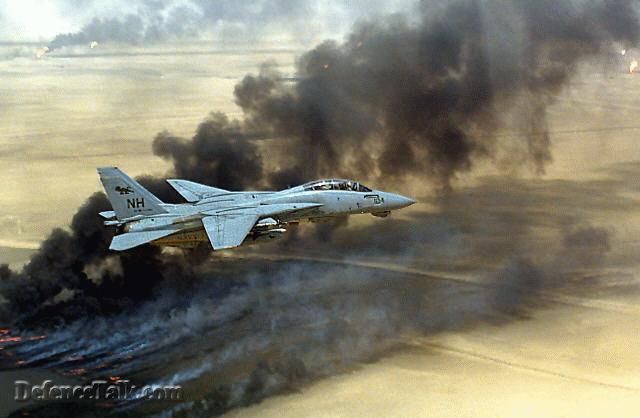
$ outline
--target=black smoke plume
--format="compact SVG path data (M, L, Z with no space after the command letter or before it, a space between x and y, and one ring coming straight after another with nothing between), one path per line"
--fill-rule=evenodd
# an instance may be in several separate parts
M380 185L390 180L412 179L449 188L456 174L472 169L477 158L493 158L502 144L489 135L504 126L506 114L528 133L514 162L529 161L539 171L551 157L545 110L583 60L594 57L612 42L632 44L639 38L637 13L631 0L571 2L513 0L509 1L458 1L439 7L423 7L422 14L413 20L397 16L360 24L343 43L327 41L299 58L296 84L285 83L268 65L256 75L248 75L236 86L235 97L246 118L236 122L215 113L201 124L190 141L162 132L153 140L153 153L174 163L170 175L232 189L260 186L276 187L318 177L337 176L378 179ZM172 370L170 377L184 382L213 369L217 376L228 376L226 366L240 362L247 372L218 389L199 406L211 412L252 402L304 380L335 371L364 358L371 358L393 345L402 332L426 333L471 324L480 316L517 312L549 283L566 283L559 260L538 264L534 258L514 254L511 261L479 287L499 290L458 295L454 285L435 288L423 277L410 276L404 281L384 272L369 273L342 267L325 268L303 263L274 269L271 263L218 263L214 267L187 253L167 253L150 246L117 255L106 250L112 234L96 214L110 206L101 192L90 197L74 216L69 229L54 230L21 273L0 268L3 303L2 321L25 329L58 326L48 341L24 347L48 365L75 365L74 360L59 359L69 352L90 353L85 369L106 362L113 371L126 374L148 369L150 360L165 365L197 355L205 342L211 353L211 359L184 370ZM428 224L424 215L402 229L359 229L360 252L386 253L390 243L406 246L412 262L424 258L426 245L460 233L444 219L441 224ZM577 259L601 257L609 250L607 231L586 228L567 232L561 252ZM145 178L142 183L166 201L176 197L160 179ZM254 138L257 133L283 141L276 155ZM468 243L451 239L450 256ZM345 246L337 261L350 254ZM469 255L490 259L494 254ZM104 346L94 348L102 335ZM266 363L253 364L264 356Z
M566 82L582 58L598 52L612 41L630 43L638 37L637 21L631 2L622 0L579 4L550 2L457 2L441 10L425 9L418 25L396 17L360 25L342 45L329 41L300 57L298 67L299 82L292 86L281 81L275 72L266 67L257 76L249 75L236 87L236 100L246 114L245 122L230 121L216 113L201 124L192 140L178 139L165 132L156 136L153 152L174 162L174 175L237 190L269 179L274 182L301 180L325 175L379 172L383 177L409 174L423 178L435 177L446 185L457 172L471 168L474 156L492 154L496 144L486 137L473 135L499 126L498 114L522 95L536 106L530 121L533 125L526 152L540 168L549 156L544 120L544 107ZM36 313L56 305L51 301L65 289L76 295L67 303L77 307L79 294L86 296L86 306L92 313L111 312L127 303L127 294L146 297L156 281L162 281L173 258L161 256L158 249L144 248L125 255L109 255L106 249L110 233L94 214L109 207L101 193L89 199L72 220L70 231L55 230L15 281L4 292L12 313ZM281 170L265 173L259 147L250 141L249 131L265 131L287 140ZM514 34L525 41L511 45L510 38ZM117 267L100 269L105 259ZM87 270L99 275L94 281L88 277ZM498 30L491 25L498 20L504 24Z
M131 12L110 17L96 17L76 32L58 34L48 45L51 50L67 46L80 45L88 45L94 41L101 43L117 43L135 45L210 38L227 42L250 41L255 43L274 32L281 38L284 33L295 40L308 36L308 22L327 10L314 4L288 0L258 0L250 3L242 2L228 2L201 0L188 0L179 2L169 1L162 2L154 1L136 2ZM351 8L338 4L332 9L333 17L348 17ZM385 3L366 2L367 10L380 9ZM71 7L83 7L85 3L81 1Z
M243 132L241 124L236 121L230 122L225 115L218 113L213 113L198 126L196 134L191 140L187 140L173 136L167 132L163 132L157 135L153 142L152 148L155 155L168 159L173 163L175 175L179 178L186 178L202 183L216 185L234 190L242 190L257 183L262 179L263 171L262 160L257 146L250 141L251 136Z
M263 174L268 185L280 187L319 177L329 176L362 177L362 172L385 180L414 175L448 187L457 173L471 170L475 158L494 158L503 144L490 134L505 125L505 116L511 116L508 126L518 128L524 140L510 145L510 163L516 166L528 160L537 172L543 172L552 155L545 111L582 61L601 52L615 42L627 44L636 42L640 33L633 2L626 0L599 2L528 2L523 0L482 2L471 1L455 2L441 10L425 7L418 25L398 16L360 24L343 43L327 41L300 57L297 66L297 82L293 86L267 64L258 75L247 75L235 89L236 101L246 115L243 123L230 123L219 115L216 122L208 121L200 129L218 129L219 145L205 145L196 135L192 143L161 133L154 144L154 153L176 162L176 172L201 178L197 167L207 167L205 155L219 146L221 154L226 152L223 137L233 139L236 147L246 147L247 157L260 165L256 149L240 140L249 132L261 132L266 136L284 139L285 143L271 158L278 161L277 169ZM249 168L247 175L251 181L261 174ZM252 165L242 160L240 167Z
M546 108L584 59L599 53L613 42L636 42L640 33L633 1L569 2L515 0L511 1L473 1L453 2L440 10L425 7L417 25L397 16L361 24L341 43L327 41L300 57L297 68L299 82L289 88L273 70L265 68L257 75L247 75L235 90L237 104L244 110L249 125L271 130L274 136L289 138L287 171L301 173L301 177L314 177L338 173L346 175L372 171L388 178L414 173L424 178L433 178L446 186L457 173L471 169L475 157L494 156L500 144L487 134L501 127L504 115L510 114L526 134L521 156L510 157L518 165L525 156L539 172L551 158L546 119ZM305 158L310 152L315 156L312 160Z
M564 2L519 0L510 2L459 1L440 8L424 7L418 23L396 16L360 24L343 44L327 41L300 57L297 68L299 81L293 85L283 82L276 72L267 66L257 75L247 75L235 88L236 101L245 113L245 121L232 121L215 112L200 125L190 141L162 132L153 140L153 153L173 162L172 175L231 189L240 189L257 185L276 187L328 175L398 177L407 176L448 185L454 174L471 168L475 157L492 156L499 144L481 133L491 132L500 126L500 114L523 98L534 108L530 113L514 114L532 125L523 151L541 169L550 155L544 111L582 60L596 54L613 42L634 43L638 37L637 17L632 1ZM92 196L74 217L69 230L55 230L20 274L3 273L5 312L13 319L28 317L57 321L89 314L97 315L125 309L153 292L154 286L175 274L194 275L183 255L164 255L159 249L146 247L120 255L107 252L111 231L103 227L96 213L110 208L102 193ZM261 155L269 151L255 142L255 132L282 139L284 144L273 158L278 161L274 169L266 169ZM161 180L147 178L145 183L164 200L175 200L175 195Z

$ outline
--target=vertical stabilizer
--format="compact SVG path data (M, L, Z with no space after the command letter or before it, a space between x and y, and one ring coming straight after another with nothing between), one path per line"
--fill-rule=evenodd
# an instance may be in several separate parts
M124 219L139 215L150 215L167 213L161 201L138 183L116 167L100 167L98 172L108 198L113 208L117 219Z

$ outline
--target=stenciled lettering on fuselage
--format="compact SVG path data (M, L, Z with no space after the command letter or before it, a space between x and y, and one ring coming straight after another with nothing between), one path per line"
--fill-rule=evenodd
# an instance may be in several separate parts
M130 198L132 199L127 199L127 208L132 209L144 208L145 206L144 198Z

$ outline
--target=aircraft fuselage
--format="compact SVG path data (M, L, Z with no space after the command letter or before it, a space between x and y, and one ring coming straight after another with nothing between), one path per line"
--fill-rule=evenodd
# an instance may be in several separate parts
M347 180L320 180L277 192L247 191L237 192L224 190L183 180L167 180L190 203L168 204L161 202L124 173L114 168L105 168L100 174L114 209L119 208L120 217L117 210L104 216L110 219L104 224L117 226L111 249L121 250L146 243L163 246L194 247L203 242L211 241L214 249L230 248L238 245L277 239L285 233L287 224L349 215L370 213L379 216L387 216L390 212L414 204L413 200L398 194L369 189L359 183Z

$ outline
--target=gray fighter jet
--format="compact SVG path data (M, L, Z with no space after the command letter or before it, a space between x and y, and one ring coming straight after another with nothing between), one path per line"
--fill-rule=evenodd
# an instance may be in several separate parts
M373 190L355 181L334 179L319 180L277 192L253 191L229 191L185 180L171 179L166 181L189 203L175 204L164 203L134 180L116 167L97 168L99 175L113 210L99 213L106 220L104 225L117 227L109 249L117 251L127 250L148 243L155 245L192 248L209 241L213 250L221 250L257 242L277 239L285 233L287 225L305 221L315 221L338 216L367 213L384 218L393 210L403 208L416 202L402 195Z

